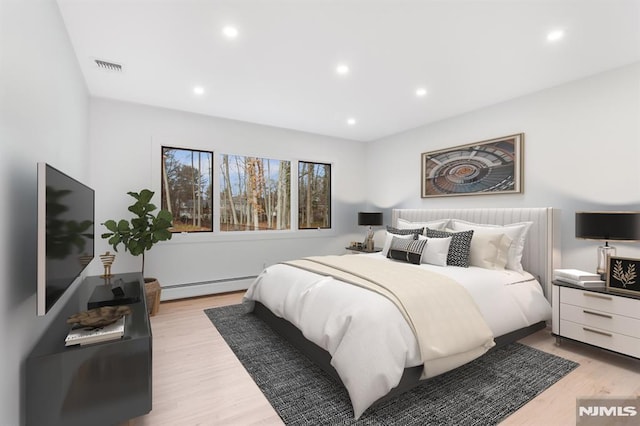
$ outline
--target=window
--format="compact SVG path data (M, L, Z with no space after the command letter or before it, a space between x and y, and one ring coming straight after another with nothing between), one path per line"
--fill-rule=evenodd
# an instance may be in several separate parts
M291 166L289 161L285 161L252 157L222 154L220 158L220 231L288 230L291 226L291 204L290 197L291 175Z
M331 228L331 165L327 164L299 161L298 166L298 229L306 229Z
M170 211L173 216L173 226L171 230L175 233L190 232L213 232L212 223L213 216L212 205L212 187L213 152L167 147L162 147L162 189L161 204L162 208Z

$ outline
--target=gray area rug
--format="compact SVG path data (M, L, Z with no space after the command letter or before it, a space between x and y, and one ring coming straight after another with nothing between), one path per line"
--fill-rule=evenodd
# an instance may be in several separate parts
M486 425L497 424L578 366L577 363L516 343L494 350L469 364L434 378L426 383L391 400L369 408L357 422L353 418L353 412L347 392L342 386L289 344L260 319L249 313L242 304L209 309L205 312L280 416L286 425Z

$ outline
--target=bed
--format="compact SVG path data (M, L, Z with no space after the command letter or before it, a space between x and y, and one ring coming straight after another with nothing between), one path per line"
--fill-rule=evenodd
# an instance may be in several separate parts
M391 226L385 233L383 253L316 257L273 265L265 269L247 291L243 300L252 311L346 387L357 419L371 406L394 397L435 376L472 360L491 349L519 339L544 327L551 314L549 299L553 264L559 265L559 210L551 208L515 208L511 209L393 209ZM403 296L397 301L387 294L387 285L402 293L410 284L426 293L417 296ZM460 255L458 246L462 237L468 238L466 246L470 253ZM468 256L470 264L457 266L452 256ZM369 288L371 282L385 287L381 290ZM419 284L428 281L429 287Z

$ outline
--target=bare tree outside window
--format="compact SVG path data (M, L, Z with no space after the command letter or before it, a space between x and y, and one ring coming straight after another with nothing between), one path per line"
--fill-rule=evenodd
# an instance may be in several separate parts
M298 229L306 229L331 228L331 164L308 162L299 161L298 166Z
M289 161L285 161L253 157L222 154L220 160L220 231L288 230L291 226L290 221L291 205L290 197L291 177L291 166Z
M162 208L171 212L173 216L173 226L171 231L175 233L190 232L213 232L212 222L213 214L212 208L213 172L213 152L167 147L162 147L162 195L161 200Z

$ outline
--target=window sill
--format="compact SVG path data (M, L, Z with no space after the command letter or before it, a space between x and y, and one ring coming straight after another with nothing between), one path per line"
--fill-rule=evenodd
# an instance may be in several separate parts
M193 233L174 233L171 240L162 242L162 244L172 245L177 244L212 243L266 240L300 239L317 238L327 238L334 237L338 235L336 231L332 229L308 229L306 230L248 231L201 232Z

